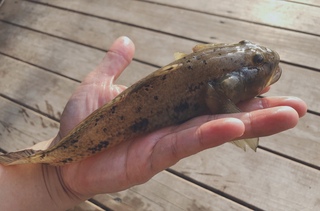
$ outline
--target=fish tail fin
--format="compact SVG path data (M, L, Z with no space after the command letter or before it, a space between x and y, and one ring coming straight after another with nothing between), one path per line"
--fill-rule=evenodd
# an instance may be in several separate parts
M232 143L245 151L246 151L246 145L248 145L252 150L256 151L259 143L259 139L257 138L252 138L250 139L238 140L230 142Z
M31 163L32 158L36 155L36 152L42 151L40 150L27 149L25 150L24 150L2 154L0 156L0 164L7 166L8 165L13 165L20 164Z

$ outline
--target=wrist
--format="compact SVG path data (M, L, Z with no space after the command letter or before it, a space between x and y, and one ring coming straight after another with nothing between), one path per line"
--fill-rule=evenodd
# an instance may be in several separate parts
M55 167L39 164L24 164L26 165L6 166L0 165L0 184L2 184L0 194L0 203L3 210L53 210L55 211L68 209L81 202L82 200L76 197L76 195L69 192L67 187L63 186L63 182L59 176L59 169Z

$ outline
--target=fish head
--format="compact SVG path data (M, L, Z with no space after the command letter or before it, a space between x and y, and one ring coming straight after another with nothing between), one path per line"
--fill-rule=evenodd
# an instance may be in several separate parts
M250 99L258 95L267 87L273 84L279 80L282 71L279 65L280 58L278 53L270 49L254 43L245 40L233 45L232 44L234 60L233 60L236 64L236 68L226 74L221 80L221 86L227 96L235 103L245 100Z

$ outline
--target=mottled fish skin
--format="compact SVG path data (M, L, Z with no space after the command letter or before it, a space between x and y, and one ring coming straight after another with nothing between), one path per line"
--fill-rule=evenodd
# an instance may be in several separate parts
M181 58L161 68L133 85L119 95L113 100L95 111L78 125L65 137L58 143L47 150L23 153L23 151L15 152L0 156L0 163L7 165L26 163L45 163L53 165L62 165L78 161L125 141L164 127L181 123L197 116L223 112L218 99L213 103L207 103L208 84L219 84L219 90L231 101L235 104L241 101L255 97L267 86L277 81L281 74L281 70L278 65L280 56L274 51L247 41L242 41L235 44L212 44L195 46L193 53L187 55L179 54ZM233 89L232 84L221 83L225 77L234 75L240 75L244 78L242 90Z

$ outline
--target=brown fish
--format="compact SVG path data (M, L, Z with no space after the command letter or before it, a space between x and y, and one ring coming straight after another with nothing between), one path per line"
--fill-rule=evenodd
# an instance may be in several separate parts
M122 142L167 126L179 124L197 116L209 114L230 113L240 112L236 105L238 102L254 98L266 87L274 83L280 78L281 72L279 65L279 55L274 51L248 41L242 41L235 44L201 44L194 47L192 54L175 53L176 61L159 69L131 86L111 101L95 111L80 123L66 136L58 143L45 150L33 150L29 149L0 155L0 163L4 165L10 165L28 163L44 163L52 165L62 165L82 160L86 158ZM258 138L242 140L232 142L245 150L246 144L255 151L258 145Z

